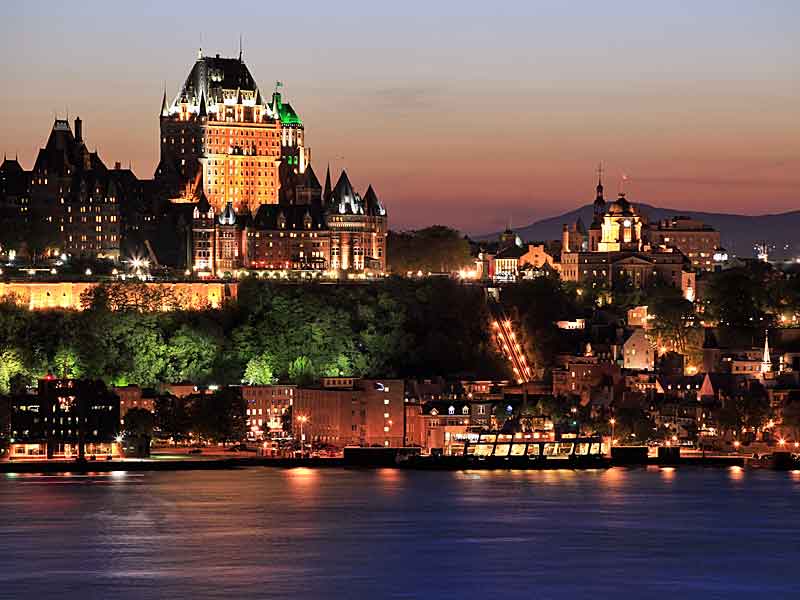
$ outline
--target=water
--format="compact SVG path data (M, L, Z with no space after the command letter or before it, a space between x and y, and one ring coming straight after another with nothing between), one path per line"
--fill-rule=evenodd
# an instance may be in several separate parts
M569 598L796 598L800 558L800 474L734 469L613 469L605 471L483 472L417 472L254 468L240 471L111 474L92 477L0 475L0 598L237 598L431 598L440 599Z

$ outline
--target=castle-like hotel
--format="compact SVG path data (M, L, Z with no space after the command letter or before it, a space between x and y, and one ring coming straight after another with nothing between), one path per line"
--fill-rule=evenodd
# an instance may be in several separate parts
M378 276L386 271L387 211L370 185L363 195L357 192L343 170L334 186L328 168L323 188L312 166L302 120L281 94L279 82L271 96L265 98L242 58L209 57L200 52L179 92L170 103L165 90L160 109L160 159L153 180L141 180L118 162L111 170L84 143L82 121L76 118L73 132L67 120L56 119L46 146L39 153L32 171L24 171L17 160L5 159L0 169L0 225L19 231L19 245L32 255L48 249L77 257L119 259L142 256L151 263L190 271L201 277L223 277L245 270L284 272L293 271L334 276Z

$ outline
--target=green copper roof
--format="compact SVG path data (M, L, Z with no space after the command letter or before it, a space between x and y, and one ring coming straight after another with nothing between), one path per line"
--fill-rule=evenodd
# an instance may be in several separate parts
M280 119L283 124L298 125L302 125L302 122L300 118L289 103L283 103L280 94L276 92L273 95L273 110L275 104L277 104Z
M285 103L281 103L279 111L280 121L285 124L292 124L301 125L302 121L293 109L290 104Z

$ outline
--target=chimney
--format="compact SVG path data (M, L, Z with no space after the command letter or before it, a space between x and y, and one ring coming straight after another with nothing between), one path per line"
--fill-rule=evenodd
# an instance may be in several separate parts
M78 116L75 120L75 128L74 133L76 142L81 143L83 142L82 135L82 121Z
M116 160L114 167L115 170L121 170L121 162L117 161Z

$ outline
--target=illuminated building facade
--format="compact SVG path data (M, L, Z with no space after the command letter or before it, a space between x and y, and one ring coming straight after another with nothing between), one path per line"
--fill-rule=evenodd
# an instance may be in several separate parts
M0 297L12 300L19 306L34 310L46 310L56 308L76 310L80 311L86 309L81 299L84 294L90 292L99 284L95 282L74 282L62 281L40 282L0 282ZM236 298L238 287L237 282L150 282L143 285L156 291L167 295L176 301L174 305L165 306L162 310L171 310L177 308L184 310L212 308L218 308L228 301Z
M720 233L704 223L688 217L677 216L670 219L664 219L653 225L647 231L648 237L652 244L676 248L690 260L694 268L699 271L712 271L715 267L715 256L721 248Z
M168 197L176 202L196 202L202 192L216 213L221 213L229 202L237 213L249 212L253 215L260 205L278 203L281 184L278 170L282 160L304 171L310 155L304 144L304 128L301 120L290 104L284 102L277 88L270 102L265 102L256 82L241 57L231 58L204 56L201 51L181 89L172 102L168 104L165 91L160 116L161 144L161 159L156 172L156 180L161 183Z
M279 433L283 431L285 416L292 406L296 385L276 384L274 385L249 385L241 387L242 395L247 404L246 414L248 437L252 439L262 439L272 433Z
M13 396L11 403L11 435L14 441L10 449L11 460L27 459L58 458L109 457L120 454L116 438L120 430L120 407L119 398L107 389L103 381L63 379L48 376L38 381L38 393Z
M331 377L322 379L318 387L303 387L295 390L292 412L293 432L296 439L300 439L301 432L310 443L328 444L340 448L349 445L371 446L375 445L396 447L403 445L404 395L404 382L400 380L368 380L349 377Z
M280 81L268 102L263 99L258 85L240 56L236 58L208 57L200 52L183 86L170 104L164 93L160 117L161 159L156 171L155 184L166 198L177 204L192 203L186 259L195 274L208 278L229 275L243 269L345 274L382 274L386 269L387 213L370 185L363 196L356 192L344 171L334 187L328 172L324 191L311 166L303 122L291 105L283 100Z
M386 268L386 247L387 225L386 211L370 185L363 197L354 191L344 170L331 193L324 199L327 215L327 221L330 232L330 268L339 271L363 271L369 269L379 272L384 272Z
M304 174L292 170L292 176L285 179L284 194L278 204L262 204L254 216L237 214L230 202L221 215L202 200L195 208L192 229L193 270L200 276L215 277L229 275L240 269L267 271L349 274L383 274L386 269L386 240L388 229L386 210L370 185L363 197L354 191L346 173L342 172L336 185L331 190L329 172L324 195L311 166L307 166Z
M54 253L64 253L80 257L118 259L120 255L121 233L120 195L117 183L96 152L89 152L83 140L81 119L76 118L74 134L66 120L56 119L45 147L39 151L30 178L30 211L38 230L30 238Z
M682 290L687 297L694 298L695 278L692 266L688 258L676 247L652 244L648 237L649 229L646 220L621 192L617 201L607 204L604 199L602 181L597 185L597 194L594 204L594 220L587 234L581 222L571 226L565 225L562 236L561 275L564 280L583 283L592 287L611 288L617 283L628 282L636 288L644 288L659 280Z

